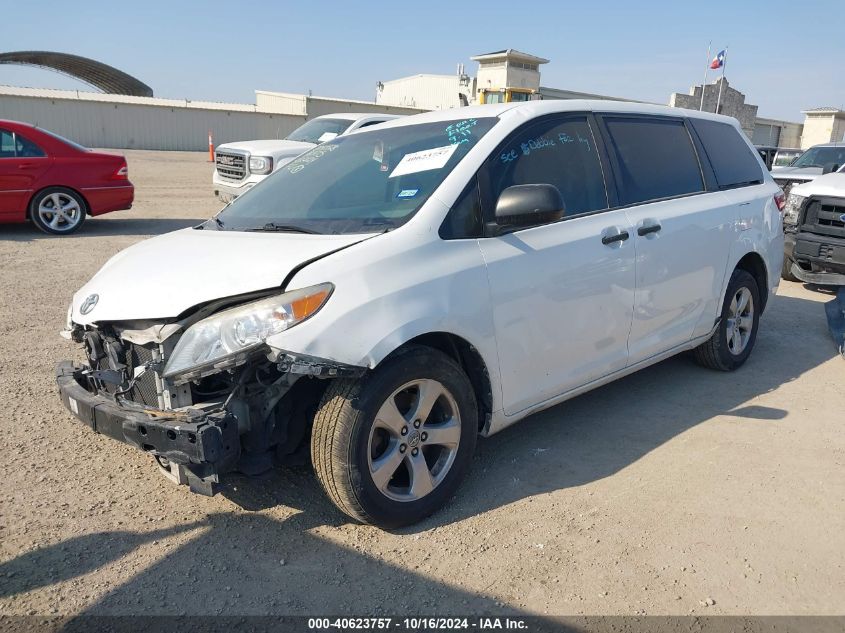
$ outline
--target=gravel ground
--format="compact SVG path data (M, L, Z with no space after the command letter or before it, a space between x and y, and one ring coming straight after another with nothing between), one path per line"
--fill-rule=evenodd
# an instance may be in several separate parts
M137 197L134 209L91 220L76 237L50 238L25 225L0 227L0 373L2 472L6 492L0 496L0 614L360 614L513 612L547 614L836 614L845 613L845 468L845 366L827 332L823 304L831 295L785 281L765 314L754 354L740 371L727 375L698 368L686 357L675 358L547 411L480 443L471 475L448 508L419 525L393 533L347 522L324 498L308 469L280 471L258 479L230 477L224 493L208 499L171 484L157 473L150 457L89 431L63 409L56 394L52 368L58 360L79 355L74 345L58 337L71 296L113 253L148 236L187 226L218 209L210 187L211 167L204 154L127 151Z

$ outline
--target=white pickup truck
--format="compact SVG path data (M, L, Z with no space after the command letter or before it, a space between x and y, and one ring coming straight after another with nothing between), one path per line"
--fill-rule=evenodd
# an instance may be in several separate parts
M215 168L213 176L213 185L215 193L225 204L241 195L272 173L306 151L320 144L362 128L378 124L399 117L395 115L372 113L340 113L316 117L298 128L284 139L242 141L222 144L217 147L215 153Z

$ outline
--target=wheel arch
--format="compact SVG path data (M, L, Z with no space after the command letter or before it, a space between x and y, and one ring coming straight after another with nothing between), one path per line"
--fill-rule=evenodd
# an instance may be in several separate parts
M68 190L79 196L83 202L86 217L91 215L91 207L89 201L81 191L74 187L56 184L52 184L40 188L31 195L26 207L26 218L30 221L33 208L33 204L38 195L49 189L55 188L59 188Z
M761 301L761 315L765 309L769 296L768 271L763 257L757 251L750 251L743 256L735 265L734 270L743 270L752 275L757 283Z
M478 417L479 431L483 430L493 409L493 400L492 383L487 364L478 349L468 341L462 337L452 333L443 331L437 331L421 334L407 341L391 352L379 364L412 346L423 346L438 350L451 358L458 363L472 384L478 408Z

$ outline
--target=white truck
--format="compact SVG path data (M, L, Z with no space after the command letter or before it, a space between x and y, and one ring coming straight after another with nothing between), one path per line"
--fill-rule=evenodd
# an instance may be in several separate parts
M784 226L785 248L782 276L785 280L824 285L845 285L845 172L840 171L819 176L810 182L793 186L788 197L784 213Z
M227 204L244 193L273 172L317 145L357 130L397 118L399 116L376 113L339 113L316 117L298 128L284 139L241 141L218 145L215 152L215 168L213 176L214 194Z

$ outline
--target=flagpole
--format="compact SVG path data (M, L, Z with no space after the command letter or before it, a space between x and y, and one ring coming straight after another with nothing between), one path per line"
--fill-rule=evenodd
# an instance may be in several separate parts
M727 61L728 51L728 47L726 46L724 58L722 64L722 74L717 101L716 110L717 115L719 110L722 92Z
M701 97L699 111L703 110L703 105L705 88L707 79L707 73L709 68L710 62L710 57L712 45L712 40L708 44L708 49L706 63L705 67L704 80L703 80Z

